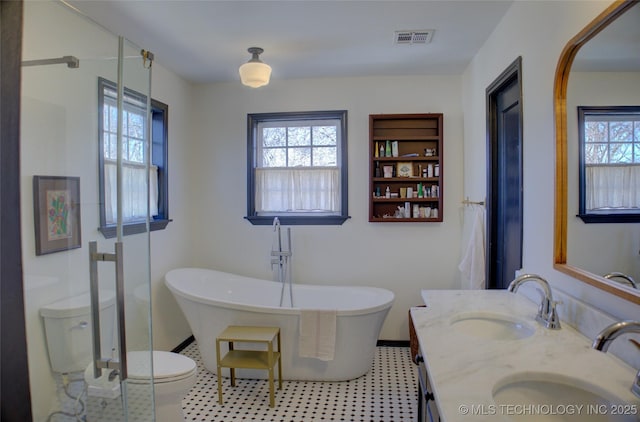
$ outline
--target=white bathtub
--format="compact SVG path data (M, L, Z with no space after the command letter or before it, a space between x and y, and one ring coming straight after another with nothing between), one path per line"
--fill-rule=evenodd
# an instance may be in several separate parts
M165 276L165 281L187 319L198 345L204 365L210 372L216 373L215 337L229 325L279 326L281 330L283 379L292 380L312 380L335 381L354 379L366 373L371 367L380 330L394 299L393 292L381 288L350 286L293 285L294 308L280 307L281 283L212 270L193 268L182 268L170 271ZM298 351L298 323L301 309L323 310L337 310L335 356L333 360L327 362L312 358L300 357ZM266 371L238 370L238 376L249 378L265 378Z

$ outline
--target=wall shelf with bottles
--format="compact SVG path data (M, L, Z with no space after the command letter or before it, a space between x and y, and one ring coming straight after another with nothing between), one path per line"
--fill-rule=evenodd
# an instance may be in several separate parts
M440 112L430 114L386 114L369 116L370 183L369 222L443 222L443 116Z

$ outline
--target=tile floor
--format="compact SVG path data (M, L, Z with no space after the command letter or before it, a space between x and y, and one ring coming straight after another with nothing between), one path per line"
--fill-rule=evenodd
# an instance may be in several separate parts
M235 388L230 387L228 380L224 379L224 405L218 405L216 377L203 367L196 344L192 343L180 353L196 360L199 372L197 383L182 403L186 420L190 422L267 421L297 422L318 421L346 421L391 422L414 421L417 416L416 366L410 360L409 347L378 347L371 370L360 378L344 382L318 382L284 381L282 390L276 390L276 404L274 408L269 407L268 381L239 379Z

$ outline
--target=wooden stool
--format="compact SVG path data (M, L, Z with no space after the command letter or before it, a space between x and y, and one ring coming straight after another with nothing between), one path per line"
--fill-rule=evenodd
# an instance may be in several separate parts
M230 369L230 380L231 386L235 386L235 368L256 369L263 369L268 370L269 380L270 406L274 408L274 366L278 363L278 373L279 389L282 390L281 346L280 333L279 327L235 326L228 326L216 339L217 372L219 403L223 404L221 368L225 367ZM234 350L234 342L261 343L267 343L267 350ZM220 356L220 341L228 342L229 351L224 357ZM273 343L277 339L277 350L274 352Z

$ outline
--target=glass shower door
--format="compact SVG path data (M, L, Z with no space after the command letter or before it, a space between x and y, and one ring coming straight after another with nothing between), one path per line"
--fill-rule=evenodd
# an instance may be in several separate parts
M149 230L138 230L137 234L123 236L123 227L131 220L145 227L149 221L148 180L148 101L150 94L150 62L141 55L142 48L113 34L59 2L25 1L24 8L21 131L21 223L29 369L34 421L154 421L150 301ZM115 98L105 97L101 80L115 85ZM135 101L127 101L125 93L134 93ZM132 173L137 173L135 188L131 185ZM91 297L91 279L98 294ZM132 200L137 205L134 213L129 212Z

